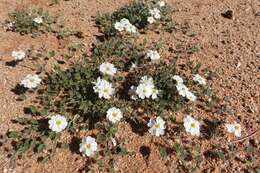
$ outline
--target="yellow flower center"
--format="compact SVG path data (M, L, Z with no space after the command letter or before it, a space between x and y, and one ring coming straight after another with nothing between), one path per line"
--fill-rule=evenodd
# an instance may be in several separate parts
M155 128L160 128L160 124L155 124Z
M239 128L239 126L237 125L235 125L235 129L238 130Z
M191 127L194 128L195 128L195 123L191 123Z
M34 82L34 79L32 78L31 77L30 82Z
M114 111L112 114L113 117L116 117L117 115L116 111L115 113Z
M91 148L91 144L85 144L85 148L90 149Z
M59 120L57 120L56 123L57 126L61 125L62 122Z
M104 92L107 93L108 93L108 89L104 89Z

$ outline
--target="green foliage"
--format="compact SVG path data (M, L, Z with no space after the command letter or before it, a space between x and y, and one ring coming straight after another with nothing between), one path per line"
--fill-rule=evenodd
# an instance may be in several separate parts
M118 67L124 71L130 68L132 64L136 64L137 63L141 60L143 56L143 52L146 44L146 40L142 43L138 44L136 44L136 40L128 39L123 39L115 37L105 41L97 44L93 50L93 59L95 60L97 64L100 64L104 62L109 62L113 63L116 67Z
M51 25L56 22L55 21L48 13L48 12L43 11L43 9L34 9L32 10L20 10L9 14L9 19L5 22L9 25L9 29L15 32L22 34L20 35L31 34L34 36L40 33L44 33L53 31ZM43 23L39 24L33 21L36 17L42 17L43 21Z
M167 31L172 31L173 25L170 25L166 24L170 22L172 24L172 21L170 15L171 14L170 9L168 6L159 8L154 2L149 2L141 0L136 0L125 6L120 8L111 14L103 14L101 15L99 14L96 20L97 25L99 26L102 32L103 33L107 36L115 36L117 31L115 30L114 25L115 22L119 21L124 18L129 19L130 23L137 27L139 30L147 28L149 24L147 20L151 15L149 11L149 9L151 9L155 7L160 9L162 18L160 20L161 24L167 26L165 27Z

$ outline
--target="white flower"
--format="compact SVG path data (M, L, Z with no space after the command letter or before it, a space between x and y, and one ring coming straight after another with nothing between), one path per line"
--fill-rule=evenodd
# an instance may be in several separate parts
M116 22L114 25L115 29L119 31L120 32L122 32L124 29L124 25L120 22Z
M34 17L33 21L38 24L44 23L43 22L42 16L41 18L40 16L35 18Z
M80 142L80 146L79 151L88 156L92 156L97 149L97 144L95 138L93 138L89 136L83 138L81 144Z
M152 119L150 119L147 125L149 128L150 126L149 132L154 135L157 136L164 135L165 126L165 122L161 117L157 117L156 120Z
M131 33L136 33L137 31L136 27L130 23L128 19L124 18L119 21L121 22L116 22L114 25L115 29L119 31L120 32L124 31L124 30Z
M196 102L197 97L191 92L190 91L186 91L186 98L189 100L194 102L195 100Z
M154 85L153 80L153 78L152 77L144 76L143 76L140 81L141 84L150 85Z
M192 101L196 101L197 97L191 92L189 90L182 82L182 78L181 80L177 77L175 76L177 83L176 87L179 94L180 95L187 98L188 100Z
M178 84L182 84L183 83L183 79L179 76L178 75L174 75L173 78L177 83Z
M206 85L206 79L202 77L198 74L197 74L193 76L193 80L197 82L202 85Z
M104 63L102 63L99 68L100 72L103 72L101 73L105 74L113 76L117 71L117 67L116 69L113 64L106 62Z
M155 18L151 16L147 18L147 21L151 24L155 22L157 20L153 19Z
M136 27L134 25L130 24L129 26L128 24L125 28L126 31L130 33L136 33L137 31Z
M105 80L100 78L99 76L96 82L94 82L95 86L93 88L95 93L98 93L100 99L101 98L110 99L114 92L114 87L113 89L112 84Z
M132 25L131 24L128 19L124 18L120 20L120 23L125 27L130 26L128 25Z
M113 107L109 109L108 110L106 116L108 120L112 122L112 123L116 123L117 121L121 121L120 120L123 116L123 114L120 109Z
M187 93L189 90L184 84L180 83L181 84L177 84L176 87L179 94L180 95L184 97L186 97Z
M184 121L184 125L186 132L188 132L192 135L194 135L199 136L200 134L200 125L199 121L196 120L190 116L186 116L188 117L185 117L183 121Z
M36 75L28 74L21 82L20 84L24 86L25 88L29 88L30 89L35 88L40 84L41 80L38 75Z
M21 51L12 51L12 56L17 62L17 60L21 60L25 58L26 55L25 52L20 50Z
M235 122L232 124L226 124L227 131L230 133L234 133L236 137L241 137L241 125Z
M158 6L163 7L165 6L165 2L163 1L159 1L157 2Z
M144 98L148 98L152 95L154 87L153 85L149 85L143 84L142 83L138 85L136 89L136 94L137 94L139 98L144 99Z
M148 50L146 56L146 57L151 59L153 61L161 59L160 58L160 57L159 53L155 50L156 51L150 50Z
M57 133L62 131L66 128L68 124L66 118L63 116L59 115L55 115L53 116L52 116L48 122L49 124L49 128L53 131Z
M160 11L159 9L155 8L151 9L149 11L152 16L156 19L160 19L161 18Z

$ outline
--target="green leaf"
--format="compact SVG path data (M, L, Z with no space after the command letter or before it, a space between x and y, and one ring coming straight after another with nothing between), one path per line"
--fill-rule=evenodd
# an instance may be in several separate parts
M166 148L162 146L158 146L161 158L162 157L163 158L167 156L167 152Z
M19 101L23 101L27 98L26 95L22 94L23 95L18 96L16 100Z
M10 132L6 132L8 133L6 134L8 138L14 138L12 139L18 138L18 132L14 131L8 131Z
M36 148L36 152L39 153L43 151L46 147L44 143L41 143L37 145Z

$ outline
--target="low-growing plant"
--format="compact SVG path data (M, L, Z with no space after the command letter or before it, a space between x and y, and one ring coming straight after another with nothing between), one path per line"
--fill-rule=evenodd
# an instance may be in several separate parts
M132 24L140 30L143 29L147 28L149 24L148 20L149 19L147 18L152 16L149 10L153 8L159 8L161 13L160 23L165 27L167 31L171 31L174 29L172 29L174 25L171 18L170 13L171 15L171 10L169 6L165 5L167 6L160 7L155 3L158 1L150 1L136 0L125 6L120 8L111 14L106 14L98 15L96 19L96 23L100 28L102 32L106 36L115 36L117 32L114 26L115 22L119 21L124 18L129 20L131 24ZM167 24L171 22L171 25Z
M8 25L8 29L10 29L12 31L20 33L21 35L30 34L34 35L35 36L36 34L48 32L52 32L52 27L50 26L55 23L55 19L49 15L50 14L42 9L34 9L30 10L19 10L9 14L9 18L5 21ZM39 18L41 21L38 22L34 20L39 17Z
M94 45L91 55L86 54L76 63L64 69L57 66L50 72L46 73L44 80L44 86L38 90L38 96L35 101L39 104L29 106L24 110L31 117L17 118L14 122L23 126L22 130L6 132L5 137L11 140L13 149L12 153L13 159L27 152L33 152L39 154L39 161L46 161L54 154L56 148L74 148L70 145L81 145L79 150L89 157L92 153L93 158L90 162L99 165L99 171L113 171L113 155L117 154L121 156L135 154L127 149L122 141L117 141L116 134L119 120L124 120L133 126L138 124L138 129L148 131L154 135L159 136L164 134L165 124L169 125L173 123L179 126L173 112L182 111L189 114L198 107L207 111L219 110L223 114L227 109L228 99L221 106L220 99L214 93L210 85L198 74L204 72L207 79L211 77L212 71L201 69L201 65L190 62L178 67L179 54L172 54L166 59L160 58L158 51L163 48L161 41L154 46L148 45L146 41L141 42L135 38L124 35L118 37L108 37ZM102 16L97 19L105 35L110 36L115 35L113 23L125 17L140 30L146 28L149 15L149 9L156 4L136 1L124 7L109 15ZM175 154L183 170L197 170L203 160L201 148L197 147L193 150L177 139L171 150L159 144L158 149L162 159L171 153ZM22 25L24 19L29 22L35 18L30 13L24 12L16 14L12 17L15 24L14 31L24 34L31 34L39 32L38 27ZM211 121L204 121L201 132L208 133L201 135L203 139L213 138L222 122L216 117ZM219 147L204 153L205 158L214 158L223 160L227 157L233 157L234 147L230 147L228 151ZM186 125L190 123L190 128L185 126L185 130L195 136L200 136L200 121L188 116L183 120ZM79 132L85 133L92 130L94 138L87 136L93 143L79 142ZM74 57L76 51L80 49L80 45L70 45L68 49L68 58ZM140 153L147 159L151 151L146 145L140 147ZM69 139L65 141L61 137L63 129L69 135ZM83 151L81 147L91 148L91 143L96 147L90 152ZM195 165L187 167L184 162L194 160ZM54 57L56 52L52 51L43 57ZM168 15L167 6L162 8L162 14ZM200 50L192 47L188 53L194 53ZM50 127L64 123L62 127L57 129ZM250 146L246 150L249 154L252 150ZM96 170L87 165L89 171ZM57 121L49 122L54 117ZM163 18L163 22L171 19ZM119 119L113 119L119 114ZM153 50L146 49L153 46ZM97 145L101 149L97 152ZM175 135L180 132L176 130ZM108 111L112 109L112 114ZM172 130L167 128L167 132ZM189 80L190 76L194 77Z

